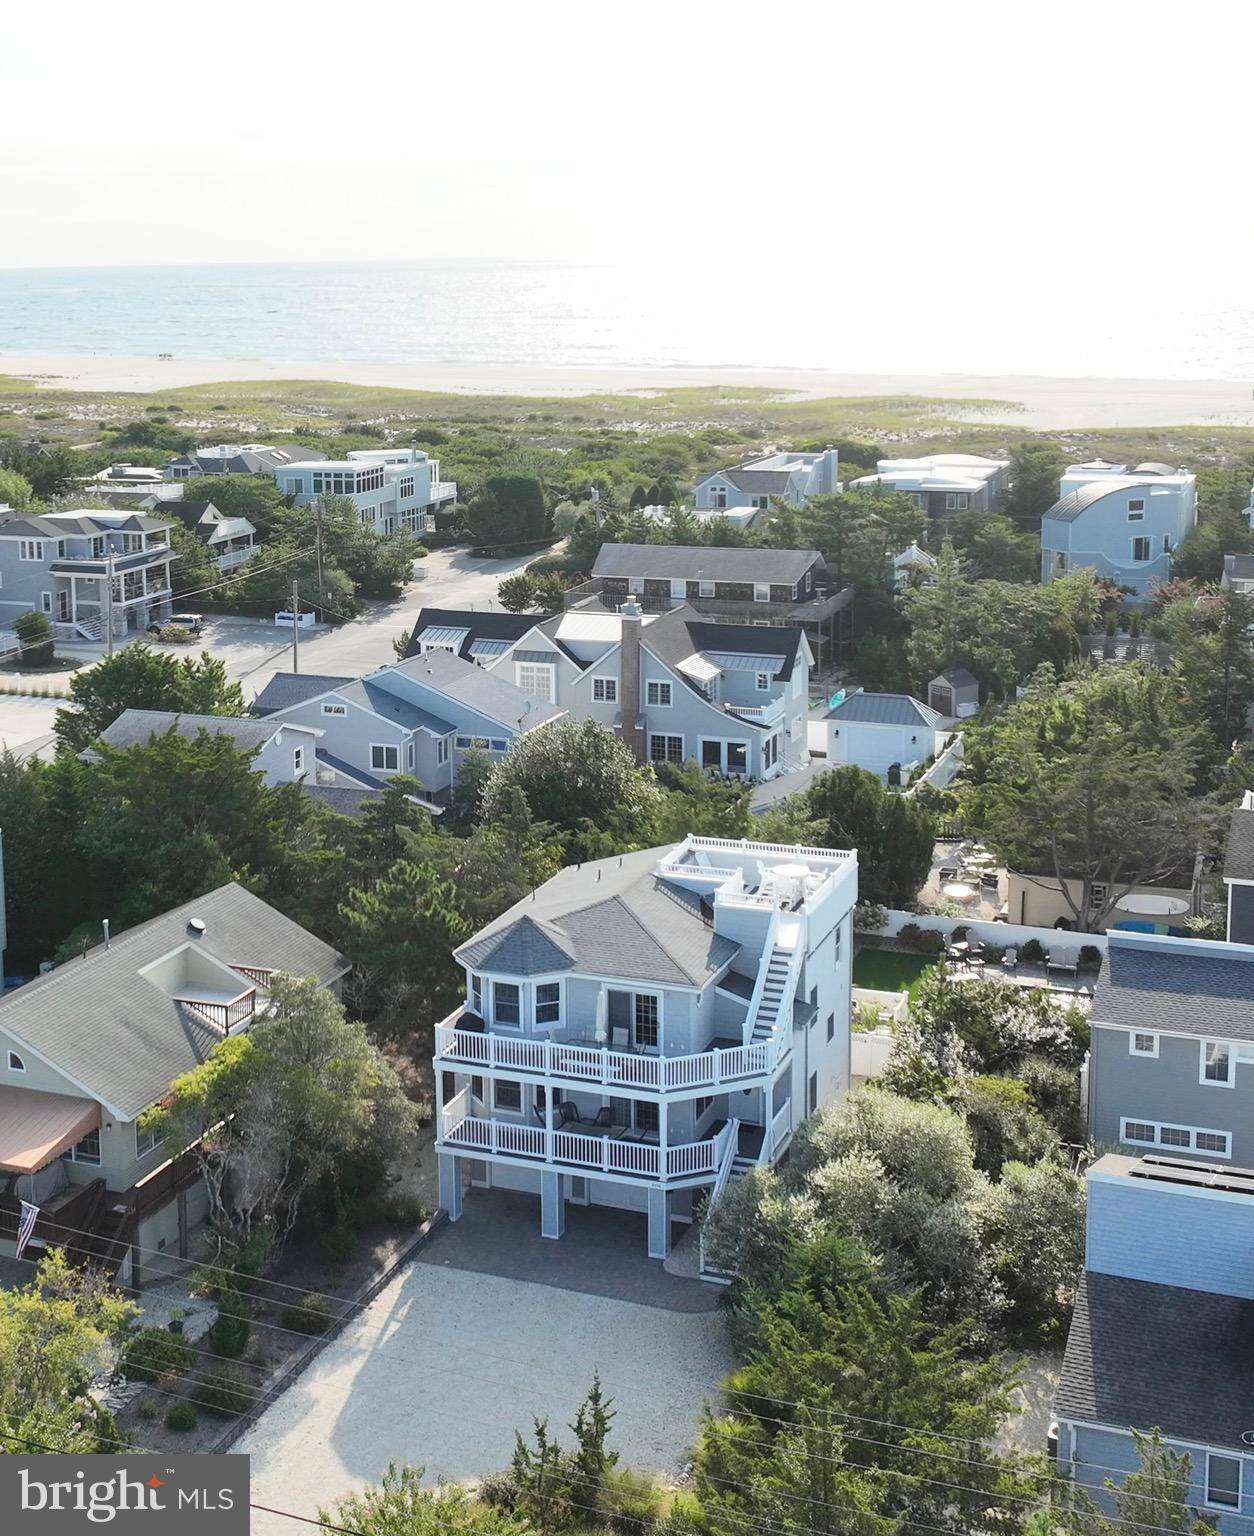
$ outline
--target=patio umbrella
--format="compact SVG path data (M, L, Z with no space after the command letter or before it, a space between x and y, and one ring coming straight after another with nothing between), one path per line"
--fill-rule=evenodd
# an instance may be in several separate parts
M608 995L606 990L603 986L598 992L595 1015L595 1038L598 1043L603 1044L608 1040Z

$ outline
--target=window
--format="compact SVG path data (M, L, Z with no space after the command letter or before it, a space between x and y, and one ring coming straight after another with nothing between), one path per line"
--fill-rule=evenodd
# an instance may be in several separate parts
M1186 1150L1226 1159L1231 1156L1231 1141L1229 1133L1216 1130L1123 1119L1121 1123L1120 1140L1133 1145Z
M41 592L41 606L44 614L51 614L52 610L52 594L48 591Z
M970 493L946 493L945 506L947 511L964 511L969 509Z
M494 1083L493 1092L494 1107L499 1110L520 1111L522 1107L522 1094L521 1085L518 1081L499 1080Z
M769 509L769 496L765 495L753 495L750 499L752 507L756 510L763 511Z
M771 684L771 676L770 672L760 671L755 674L755 685L757 691L769 691Z
M416 749L414 740L411 738L408 742L406 748L406 755L407 769L412 773L415 767L415 757Z
M1194 1140L1195 1148L1198 1152L1207 1152L1226 1157L1228 1153L1228 1137L1226 1133L1202 1131L1196 1131Z
M680 764L684 759L684 737L677 735L657 735L651 734L649 739L650 743L650 762L665 762Z
M379 744L371 744L371 768L378 771L394 772L399 770L399 747L395 745Z
M520 1024L520 999L518 984L495 982L493 986L494 1020L495 1024L516 1025Z
M483 979L480 975L472 974L471 979L471 999L473 1011L481 1017L483 1013Z
M701 760L702 769L708 771L721 771L722 765L722 741L715 739L702 739L700 744Z
M336 703L324 702L321 706L321 712L323 716L340 717L347 717L347 705L340 703Z
M1190 1131L1182 1127L1168 1126L1164 1125L1159 1128L1159 1140L1162 1145L1178 1148L1189 1148L1192 1144L1192 1135Z
M33 561L42 562L44 558L44 544L43 540L21 539L19 543L19 559L23 561Z
M1132 1032L1129 1037L1129 1051L1131 1055L1157 1058L1159 1051L1159 1038L1157 1034L1152 1033Z
M1140 536L1132 539L1132 563L1146 563L1151 557L1150 549L1151 543L1149 536Z
M1242 1458L1206 1452L1206 1481L1205 1500L1208 1506L1233 1509L1240 1505L1242 1482Z
M516 682L520 690L545 702L553 703L554 693L554 668L551 664L520 662L516 664Z
M26 1072L25 1064L23 1059L17 1052L10 1050L8 1053L8 1070L14 1072Z
M685 579L670 579L670 594L672 598L681 600L685 598L687 594L687 585Z
M668 681L649 680L646 685L646 702L649 707L670 707L672 703L672 683Z
M829 1042L834 1038L835 1026L835 1017L834 1012L828 1014L826 1028L826 1037Z
M702 598L713 598L715 595L715 583L712 581L700 581L698 584L698 595Z
M713 1096L697 1098L694 1102L694 1118L696 1122L700 1121L713 1105L714 1101Z
M560 1009L560 984L556 982L538 984L536 988L536 1006L535 1017L537 1023L553 1023L558 1021Z
M456 737L456 745L459 750L470 750L472 743L472 739L468 736L459 736Z
M765 584L755 583L753 589L755 602L769 602L771 599L771 590L769 584Z
M437 765L443 765L447 763L449 758L449 738L445 737L437 738L436 745L436 759Z
M634 1042L637 1047L656 1048L659 1040L659 1003L656 995L644 994L634 994Z
M505 753L508 749L508 742L504 739L491 739L489 743L489 749L492 753L501 754Z
M78 1144L61 1155L62 1159L90 1165L97 1166L101 1163L100 1133L97 1129L88 1133Z
M1139 521L1143 520L1145 503L1143 498L1129 499L1127 514L1129 521Z
M727 765L726 770L729 775L744 774L747 770L747 744L743 742L728 742L726 751L727 757Z
M1154 1145L1157 1139L1156 1126L1152 1123L1124 1120L1121 1127L1121 1140L1132 1144Z
M710 503L712 508L716 510L725 510L727 506L727 490L723 487L716 487L711 490L710 497Z
M617 702L618 692L618 679L611 677L594 677L592 681L592 694L594 702L611 703Z
M158 1136L153 1130L143 1130L137 1122L135 1127L136 1147L136 1155L138 1159L147 1155L166 1139Z
M816 1071L810 1075L808 1087L808 1113L813 1115L816 1111L818 1104L818 1075Z
M659 1109L657 1104L645 1101L634 1101L634 1118L636 1128L647 1133L657 1134L659 1129Z
M304 746L299 746L293 749L292 757L293 761L293 771L295 775L301 775L304 771Z
M1203 1040L1201 1044L1201 1074L1200 1081L1204 1084L1214 1084L1234 1087L1233 1077L1230 1045L1220 1042Z

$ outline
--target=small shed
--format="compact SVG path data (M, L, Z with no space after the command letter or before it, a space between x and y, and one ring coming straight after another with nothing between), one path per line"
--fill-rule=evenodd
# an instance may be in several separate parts
M928 686L928 705L940 715L951 718L965 718L975 715L979 708L979 684L975 677L965 668L953 668L931 680Z

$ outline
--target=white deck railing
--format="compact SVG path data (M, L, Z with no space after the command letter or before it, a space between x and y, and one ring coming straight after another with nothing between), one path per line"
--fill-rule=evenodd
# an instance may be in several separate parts
M620 1052L591 1046L457 1029L453 1026L438 1025L435 1032L437 1061L487 1070L523 1072L605 1087L659 1091L744 1085L745 1080L768 1075L777 1063L781 1035L766 1041L675 1057Z
M730 1146L733 1121L723 1127L715 1138L663 1148L647 1142L617 1139L565 1129L559 1130L470 1114L468 1090L463 1090L442 1110L440 1143L444 1147L573 1168L581 1172L617 1173L655 1180L685 1179L716 1174Z
M762 1161L772 1160L792 1132L792 1102L790 1098L775 1114L763 1140Z

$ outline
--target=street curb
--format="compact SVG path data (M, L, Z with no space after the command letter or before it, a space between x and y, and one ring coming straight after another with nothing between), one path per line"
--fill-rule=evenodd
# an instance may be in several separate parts
M415 1254L448 1218L444 1210L438 1210L418 1228L413 1239L384 1271L363 1286L356 1295L342 1302L344 1309L323 1334L313 1338L302 1352L296 1355L243 1415L233 1421L208 1451L212 1454L224 1453L239 1440L298 1378L327 1345L335 1339L358 1314L360 1308L371 1302L400 1271L409 1265Z

